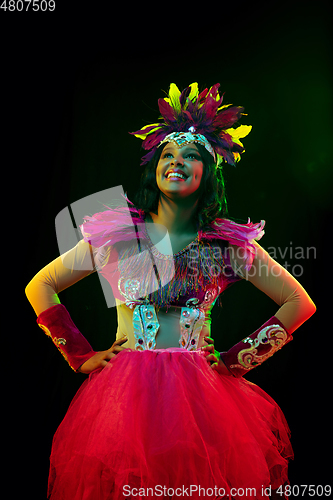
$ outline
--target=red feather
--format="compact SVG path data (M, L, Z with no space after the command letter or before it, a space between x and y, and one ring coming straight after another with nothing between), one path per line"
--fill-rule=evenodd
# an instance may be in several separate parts
M158 103L159 109L163 117L167 122L172 123L175 121L176 121L175 114L175 113L172 107L163 99L158 99Z
M241 115L244 110L244 108L239 106L232 106L234 107L227 108L219 113L216 117L213 122L216 127L224 128L228 128L232 127L232 125L240 119Z

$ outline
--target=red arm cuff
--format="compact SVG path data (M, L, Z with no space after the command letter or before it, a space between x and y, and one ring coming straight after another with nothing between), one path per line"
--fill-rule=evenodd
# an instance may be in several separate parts
M95 354L90 344L80 332L73 322L66 308L62 304L58 304L42 312L37 319L37 323L52 340L73 370L77 371L82 364Z
M292 340L292 336L286 330L283 324L274 316L252 334L241 341L226 352L221 352L221 356L222 360L232 374L236 377L240 377L260 364L273 355L273 354L287 343Z

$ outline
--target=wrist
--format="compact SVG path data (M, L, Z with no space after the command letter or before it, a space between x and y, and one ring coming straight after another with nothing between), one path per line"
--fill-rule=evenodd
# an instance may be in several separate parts
M227 370L228 374L233 375L231 376L236 377L235 373L233 373L233 372L229 367L224 361L223 359L223 355L227 353L224 351L222 352L220 352L220 357L219 362L220 366L226 370Z

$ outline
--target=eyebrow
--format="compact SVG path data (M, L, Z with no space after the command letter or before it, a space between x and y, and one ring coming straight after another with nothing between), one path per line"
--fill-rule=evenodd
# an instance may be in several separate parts
M190 151L195 153L199 155L200 155L199 151L191 146L189 145L184 147L186 148L185 150L186 152ZM167 149L168 151L175 148L177 149L181 149L175 146L169 145L165 147L164 151L164 153Z

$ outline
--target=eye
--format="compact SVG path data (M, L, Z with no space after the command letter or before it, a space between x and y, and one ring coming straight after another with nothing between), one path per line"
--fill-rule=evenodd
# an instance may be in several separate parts
M163 158L172 157L173 156L172 153L165 153L163 156Z

